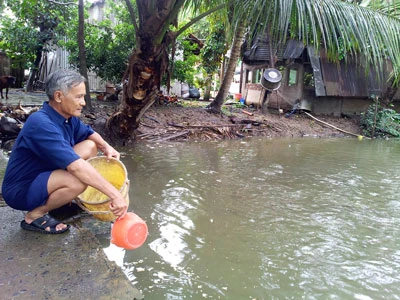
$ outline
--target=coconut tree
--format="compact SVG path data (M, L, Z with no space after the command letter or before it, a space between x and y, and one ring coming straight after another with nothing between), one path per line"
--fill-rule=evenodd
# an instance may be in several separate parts
M123 87L123 96L120 110L109 119L107 123L111 139L117 137L125 141L129 139L134 131L138 126L142 115L155 101L157 93L160 88L161 78L163 74L167 71L170 47L179 35L198 20L220 9L226 5L225 1L214 1L216 5L211 9L200 15L187 24L178 28L178 14L184 10L187 11L195 9L201 10L201 1L173 0L137 0L135 8L129 0L125 0L133 23L136 30L136 45L130 57L126 71L122 79ZM119 141L114 139L115 143Z
M350 55L364 54L366 65L382 67L387 57L391 60L394 67L394 82L398 82L400 66L398 33L400 28L400 21L381 12L350 3L334 0L213 0L206 1L194 0L136 0L134 7L130 0L125 0L131 15L132 21L136 30L136 44L128 63L123 79L123 96L120 110L108 120L108 128L112 137L118 137L125 141L130 140L134 131L138 126L142 115L154 102L161 80L162 74L167 70L169 49L178 35L194 22L202 17L218 10L230 13L231 22L236 25L231 28L237 28L236 33L241 34L241 25L247 25L250 33L255 35L268 29L273 41L284 42L288 37L302 40L305 45L312 45L318 48L323 46L326 50L329 58L338 61L340 52ZM180 28L178 22L179 13L183 11L204 12L206 7L211 9L200 15ZM225 75L224 80L232 80Z
M226 36L225 27L220 22L212 27L212 29L210 33L206 39L204 47L201 50L201 54L202 66L205 71L204 95L203 97L205 101L209 101L211 92L212 79L215 73L220 69L221 63L222 58L226 51L226 47L225 36Z
M373 1L369 0L365 0L360 3L360 5L366 7L371 8L381 13L386 15L390 15L391 17L399 19L400 17L400 2L397 1L391 2L380 0ZM395 74L399 71L394 69L395 72L389 77L388 88L385 92L382 97L384 101L384 103L388 103L392 101L394 97L397 92L399 83L399 76Z
M243 41L244 33L245 29L245 25L243 21L242 21L237 24L228 62L226 70L224 73L223 79L221 83L221 86L214 100L207 107L211 112L216 113L221 113L221 108L223 104L229 93L230 86L232 81L237 64L237 60L239 59L241 46Z

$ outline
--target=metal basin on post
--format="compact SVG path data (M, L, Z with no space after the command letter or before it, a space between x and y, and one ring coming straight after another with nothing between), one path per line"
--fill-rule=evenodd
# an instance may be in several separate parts
M280 87L282 78L282 75L280 71L276 69L272 68L267 68L263 73L261 84L264 88L270 91L272 91L276 90Z

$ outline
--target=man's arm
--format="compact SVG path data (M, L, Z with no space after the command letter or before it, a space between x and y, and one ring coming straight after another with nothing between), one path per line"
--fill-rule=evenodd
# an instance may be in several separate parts
M74 175L81 181L85 184L91 186L96 189L108 196L111 201L110 210L118 217L122 217L126 214L128 206L125 199L121 193L109 182L102 176L97 171L91 164L83 159L78 159L73 162L67 167L67 171Z
M98 149L102 152L109 158L113 157L114 158L119 159L120 157L120 153L117 151L104 140L101 136L101 135L96 132L95 132L87 138L90 140L91 140L96 143Z

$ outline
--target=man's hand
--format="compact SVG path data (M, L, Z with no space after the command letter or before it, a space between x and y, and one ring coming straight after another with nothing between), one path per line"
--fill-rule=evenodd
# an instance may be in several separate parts
M113 158L120 159L120 153L117 151L111 146L107 143L106 144L102 150L105 156L106 155L108 159Z
M121 196L118 197L111 200L110 207L111 212L119 218L122 217L124 217L127 212L128 206L125 199Z

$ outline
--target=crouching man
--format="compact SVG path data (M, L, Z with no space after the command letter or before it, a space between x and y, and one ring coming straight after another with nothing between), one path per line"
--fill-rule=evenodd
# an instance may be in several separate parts
M69 229L69 225L60 222L51 217L48 212L69 203L85 190L87 186L92 186L105 194L111 199L110 210L118 217L123 217L127 211L127 204L122 194L111 184L100 175L86 160L97 155L99 149L109 158L119 159L120 154L89 126L80 121L79 117L85 104L85 78L78 73L67 70L58 70L50 75L46 83L46 92L48 99L40 110L32 114L27 120L18 136L12 151L6 170L2 186L3 198L10 207L27 212L20 225L24 229L44 233L57 234L65 232Z

